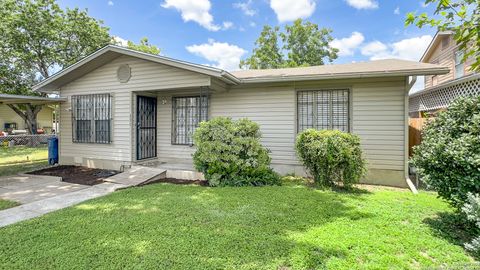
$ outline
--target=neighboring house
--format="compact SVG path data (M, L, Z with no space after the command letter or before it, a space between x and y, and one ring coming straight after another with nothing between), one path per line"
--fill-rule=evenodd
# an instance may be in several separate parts
M450 103L456 98L461 96L480 95L480 74L472 72L470 69L473 59L468 58L466 62L462 62L463 54L454 40L452 31L445 31L437 33L420 60L420 62L425 63L437 64L449 68L450 72L443 74L425 76L425 89L410 95L410 101L409 112L411 117L415 118L422 117L422 113L426 113L433 114L438 111L447 108Z
M358 134L369 165L369 173L363 182L405 187L405 178L408 174L407 159L408 133L408 92L412 84L408 79L417 75L446 74L447 68L436 65L399 60L383 60L349 64L267 70L249 70L230 72L211 67L199 65L110 45L98 51L34 86L34 90L57 93L66 100L60 107L59 151L61 164L74 164L113 169L153 160L174 164L192 164L192 134L199 122L217 116L226 116L234 118L248 118L259 123L263 135L262 142L271 151L272 167L281 173L304 174L304 170L296 155L294 145L297 133L307 128L328 129L338 129Z
M25 121L16 113L9 107L1 101L2 97L0 95L0 131L4 131L13 129L20 130L26 130L27 128ZM54 128L54 108L48 105L44 105L43 109L39 112L37 116L37 120L38 128L44 130L45 132L50 134Z

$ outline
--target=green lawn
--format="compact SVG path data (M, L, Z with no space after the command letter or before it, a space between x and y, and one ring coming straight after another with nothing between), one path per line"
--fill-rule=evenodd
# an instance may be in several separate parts
M48 158L48 149L45 147L34 147L18 146L13 147L0 147L0 165L12 164L32 161L45 160Z
M19 205L19 203L12 201L1 199L0 200L0 210L3 210L9 208L14 207Z
M424 267L462 265L475 262L459 244L461 240L444 230L453 229L441 219L452 214L452 210L432 193L414 195L410 192L377 188L369 192L355 192L321 191L302 186L222 188L213 188L164 184L155 184L142 187L128 189L35 219L0 229L0 265L5 269L50 269L54 268L83 269L101 268L106 269L286 269L416 269Z
M47 159L48 157L48 152L47 148L43 147L34 147L16 146L11 148L7 147L0 147L0 176L11 175L19 173L31 171L42 168L48 165Z

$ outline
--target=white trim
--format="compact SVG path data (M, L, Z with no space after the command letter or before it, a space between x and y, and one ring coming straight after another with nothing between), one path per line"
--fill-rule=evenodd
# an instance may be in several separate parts
M21 103L27 103L47 102L55 103L64 102L68 99L59 97L57 98L42 97L34 96L16 95L8 94L0 94L0 103L6 104Z
M428 93L426 92L431 92L441 88L443 88L458 84L464 82L480 78L480 73L476 74L472 74L468 75L452 80L448 81L448 82L433 86L419 91L411 94L408 96L411 98L421 95Z
M419 62L424 62L425 57L428 55L434 44L436 44L437 40L439 36L449 35L453 34L453 31L438 31L435 35L420 59Z

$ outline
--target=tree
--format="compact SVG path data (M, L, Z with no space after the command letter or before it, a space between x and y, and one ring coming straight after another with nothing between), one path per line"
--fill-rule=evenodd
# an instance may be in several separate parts
M463 62L470 58L474 60L471 67L473 71L480 71L480 9L478 0L425 0L425 4L434 4L436 7L433 16L426 13L417 14L413 12L408 14L405 22L406 26L414 24L420 28L426 25L433 27L437 27L440 31L450 30L454 32L454 38L459 46L459 50L464 51L464 55Z
M1 0L0 5L0 56L0 92L14 94L41 96L46 94L31 91L30 86L49 77L53 73L70 65L101 47L110 43L111 39L107 27L103 26L103 22L89 17L86 10L70 9L62 10L54 0ZM42 107L38 105L24 104L9 105L26 123L30 133L36 133L37 127L37 115Z
M337 58L338 49L330 47L330 43L333 39L331 35L332 30L325 28L320 29L318 25L310 22L304 22L299 18L290 25L286 25L284 31L281 33L279 27L264 26L259 38L255 42L255 47L250 57L241 61L240 66L242 68L259 69L289 67L319 65L323 65L327 59L330 62ZM281 39L282 45L279 44L279 36ZM283 52L287 53L286 58Z
M161 51L157 46L149 44L148 39L149 38L145 37L141 39L139 44L135 44L134 42L130 41L127 42L127 47L134 50L141 51L143 52L157 55L160 54L160 50Z
M241 68L259 69L264 69L279 68L283 66L284 62L282 54L280 52L280 48L278 44L279 27L271 27L265 24L259 38L255 42L256 49L255 47L252 53L252 56L244 60L241 60L240 65Z
M290 67L319 65L323 65L325 57L330 62L337 58L338 49L330 47L330 43L333 39L331 35L332 30L325 28L319 29L318 25L310 22L303 23L301 19L298 19L294 21L293 25L285 25L285 33L281 33L282 40L284 44L284 49L288 51L288 57L286 65Z

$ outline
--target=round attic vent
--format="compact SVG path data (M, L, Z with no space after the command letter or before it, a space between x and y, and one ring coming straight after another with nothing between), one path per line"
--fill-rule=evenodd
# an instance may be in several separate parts
M124 83L128 82L131 76L131 70L129 66L130 65L125 64L120 66L119 66L117 70L117 80L118 78L119 82Z

